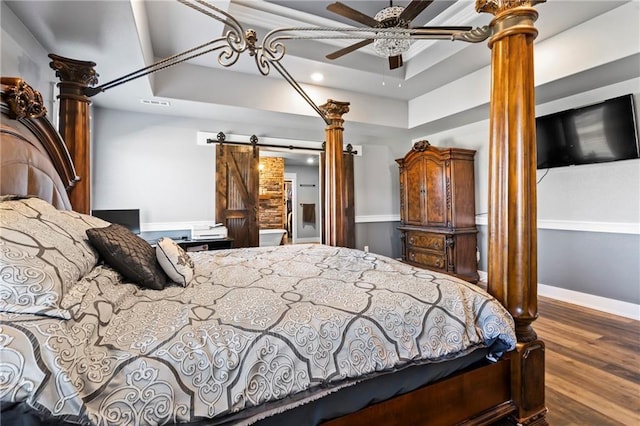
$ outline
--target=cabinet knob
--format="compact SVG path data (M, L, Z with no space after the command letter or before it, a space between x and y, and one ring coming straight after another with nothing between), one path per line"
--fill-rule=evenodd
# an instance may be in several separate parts
M410 256L411 260L415 260L415 253L411 252L413 253L410 253Z
M414 244L414 238L413 236L409 238L409 242L410 244Z

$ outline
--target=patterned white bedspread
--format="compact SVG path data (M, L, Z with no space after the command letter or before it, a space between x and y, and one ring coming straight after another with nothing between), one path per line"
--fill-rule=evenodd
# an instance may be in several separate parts
M334 386L348 386L362 377L416 363L439 362L469 353L476 348L494 345L500 350L513 349L516 342L512 319L503 307L478 287L447 276L411 267L389 258L356 250L314 244L191 253L196 265L196 276L188 287L171 286L161 291L147 290L122 282L121 276L108 267L99 265L83 278L65 302L71 308L72 320L24 314L0 313L0 395L2 403L23 402L47 416L61 416L69 421L106 425L158 424L195 421L221 416L285 396L315 389L320 396Z

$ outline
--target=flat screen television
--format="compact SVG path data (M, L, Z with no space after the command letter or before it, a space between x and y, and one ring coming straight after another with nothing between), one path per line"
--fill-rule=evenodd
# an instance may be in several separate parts
M640 158L633 95L629 94L596 104L543 116L536 118L537 168L542 169L564 166L606 162L630 159Z
M122 225L136 234L140 234L140 216L139 209L113 209L111 210L92 210L92 215L102 219L111 223L116 223Z

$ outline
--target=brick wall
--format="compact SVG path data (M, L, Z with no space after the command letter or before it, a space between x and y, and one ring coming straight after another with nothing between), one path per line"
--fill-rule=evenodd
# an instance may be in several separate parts
M260 157L260 164L259 207L259 217L260 229L286 229L285 223L285 203L284 180L284 159L276 157Z

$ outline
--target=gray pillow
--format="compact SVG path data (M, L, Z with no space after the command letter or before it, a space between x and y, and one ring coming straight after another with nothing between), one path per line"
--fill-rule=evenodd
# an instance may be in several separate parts
M155 250L150 244L123 226L116 224L112 224L104 228L93 228L86 231L89 240L105 262L129 280L143 287L156 290L162 290L169 279L157 262Z
M0 201L0 312L42 315L64 319L71 319L71 314L63 301L81 279L94 268L98 260L98 255L87 239L86 229L107 226L109 223L97 218L71 211L60 211L46 201L31 197L1 196Z

